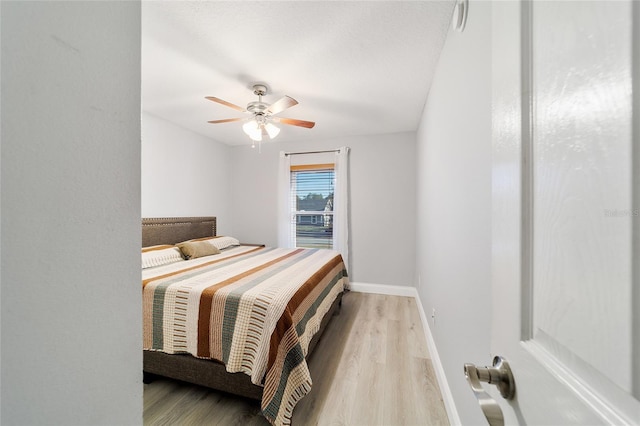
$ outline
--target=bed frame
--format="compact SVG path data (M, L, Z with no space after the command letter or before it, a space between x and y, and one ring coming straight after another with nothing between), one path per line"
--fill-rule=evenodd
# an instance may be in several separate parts
M162 352L145 350L143 356L144 383L150 383L156 376L162 376L195 384L258 400L262 399L263 387L253 384L249 376L243 373L228 373L223 364L216 361L196 358L188 354L167 354ZM142 247L163 244L172 244L191 239L217 235L217 226L216 217L184 217L180 218L142 218ZM338 314L342 303L342 292L334 302L321 322L320 328L309 343L308 358L314 349L332 316Z

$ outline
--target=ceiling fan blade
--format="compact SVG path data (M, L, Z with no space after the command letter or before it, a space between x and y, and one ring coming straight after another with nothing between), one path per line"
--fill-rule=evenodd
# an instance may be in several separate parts
M213 96L209 96L205 97L205 98L212 101L226 106L239 111L241 112L245 112L246 110L245 109L241 107Z
M285 96L269 106L265 113L272 114L276 114L298 104L296 100L288 96Z
M208 123L215 124L223 123L241 121L246 119L244 118L228 118L230 119L225 119L208 121Z
M302 120L286 118L279 117L278 120L281 123L302 127L308 128L312 128L315 126L315 122L306 121Z

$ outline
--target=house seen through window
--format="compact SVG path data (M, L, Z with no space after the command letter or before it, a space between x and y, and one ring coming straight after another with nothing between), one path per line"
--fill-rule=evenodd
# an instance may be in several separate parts
M311 248L333 248L333 204L335 181L334 164L316 164L311 165L291 166L291 192L292 227L295 227L295 246Z

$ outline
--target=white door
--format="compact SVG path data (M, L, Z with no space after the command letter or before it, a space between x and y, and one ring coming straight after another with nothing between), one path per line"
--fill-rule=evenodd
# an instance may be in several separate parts
M493 3L493 225L492 268L493 292L492 353L508 359L515 378L516 397L508 402L491 385L483 384L500 406L507 424L640 424L640 173L640 5L630 1L510 1Z

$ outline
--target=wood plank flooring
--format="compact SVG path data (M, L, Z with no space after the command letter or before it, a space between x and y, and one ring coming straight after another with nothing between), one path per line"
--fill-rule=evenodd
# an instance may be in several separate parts
M445 425L449 424L428 351L416 304L413 298L349 292L344 297L341 313L333 318L309 360L309 366L313 382L312 391L295 407L292 425ZM260 414L259 402L200 387L163 379L144 385L144 425L223 425L264 426L270 424Z

